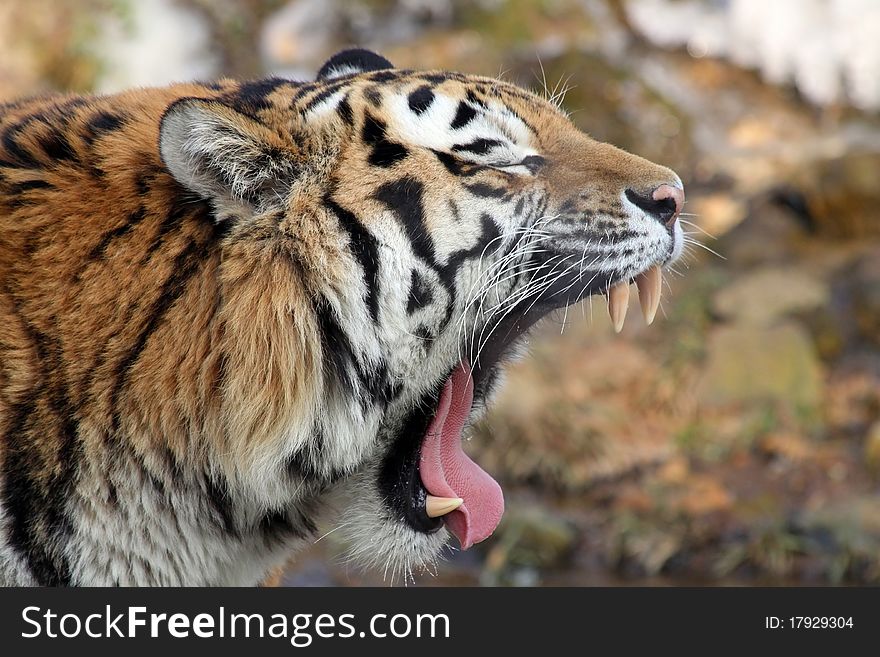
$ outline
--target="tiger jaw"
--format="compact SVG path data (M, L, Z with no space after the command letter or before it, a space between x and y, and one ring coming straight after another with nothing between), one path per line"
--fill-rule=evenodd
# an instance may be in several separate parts
M505 506L501 489L492 477L465 455L461 448L462 436L473 420L474 410L484 407L500 368L533 325L553 310L569 306L595 295L606 295L614 331L621 332L628 310L631 283L635 283L646 324L652 324L660 304L663 279L662 268L677 260L680 231L676 212L664 223L637 212L632 218L633 236L610 238L611 249L606 251L610 235L581 230L574 234L564 233L540 260L528 259L524 271L537 270L548 284L534 287L529 279L522 287L535 290L530 294L520 294L517 287L507 293L516 300L498 320L493 313L473 319L472 335L489 336L476 347L466 345L442 382L442 388L422 398L417 405L423 421L406 423L417 437L393 440L389 453L408 453L407 459L386 461L384 470L396 493L387 497L398 518L421 537L440 536L444 527L457 537L462 550L491 536L501 518Z
M419 406L424 421L407 425L425 427L416 430L419 440L408 437L406 446L398 439L389 451L398 459L403 451L410 454L401 460L386 461L384 469L398 495L391 503L399 518L418 534L435 534L444 526L457 537L463 550L491 535L505 509L500 485L461 451L462 435L471 423L474 408L487 398L498 370L524 334L540 319L555 308L570 305L594 294L607 294L610 313L616 332L622 328L629 300L630 283L635 282L646 323L652 323L660 302L663 277L660 264L652 264L640 273L612 284L610 279L595 281L597 275L583 274L589 281L577 295L566 297L550 294L546 300L524 300L514 312L498 323L489 331L490 337L477 353L471 363L465 360L455 366L445 380L442 391L425 397ZM437 409L433 415L423 413L425 409Z

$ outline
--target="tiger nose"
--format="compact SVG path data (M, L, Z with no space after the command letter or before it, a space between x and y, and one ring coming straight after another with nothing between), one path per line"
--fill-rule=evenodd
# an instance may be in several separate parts
M653 190L650 194L641 194L631 189L626 189L626 197L635 205L667 226L672 226L682 210L685 200L685 194L681 187L668 184L662 184Z

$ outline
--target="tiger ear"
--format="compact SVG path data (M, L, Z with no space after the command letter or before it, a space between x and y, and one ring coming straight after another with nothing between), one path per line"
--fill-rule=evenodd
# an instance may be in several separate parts
M389 69L393 69L394 65L390 61L378 54L366 49L355 48L341 51L333 56L322 66L317 75L317 81L331 80L346 75Z
M160 154L163 162L172 175L181 185L223 209L247 209L251 211L283 196L295 180L294 154L289 145L283 143L279 136L257 121L215 101L193 98L187 98L176 101L169 107L162 119L160 127Z

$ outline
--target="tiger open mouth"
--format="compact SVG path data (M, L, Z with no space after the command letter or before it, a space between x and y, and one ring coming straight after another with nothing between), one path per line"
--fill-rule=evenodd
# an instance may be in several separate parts
M557 289L546 292L542 300L524 302L520 312L511 312L505 321L491 331L491 339L483 346L473 364L464 359L454 366L440 387L425 396L408 417L396 442L389 451L382 465L380 484L392 509L413 529L427 533L437 532L443 525L456 536L463 550L491 536L504 512L504 498L500 485L465 453L462 447L463 432L471 416L475 402L485 397L499 368L518 340L540 319L553 310L570 305L592 295L603 294L607 296L609 313L616 333L622 329L628 308L631 282L637 286L643 316L648 324L652 323L660 302L662 279L660 265L654 265L638 275L615 279L612 273L593 277L583 290L571 296L561 292L572 288L562 281Z

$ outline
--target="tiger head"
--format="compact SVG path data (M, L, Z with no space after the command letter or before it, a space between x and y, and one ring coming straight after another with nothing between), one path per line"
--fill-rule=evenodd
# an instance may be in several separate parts
M304 362L291 364L290 376L304 382L295 393L298 411L278 431L287 464L295 463L304 488L324 494L332 490L343 509L339 524L361 559L402 573L435 560L452 532L464 549L490 536L505 508L500 486L462 451L462 434L486 406L501 368L537 319L592 295L607 295L615 328L623 325L630 282L636 282L645 316L650 322L660 299L661 270L679 257L683 239L678 217L684 202L683 183L673 171L584 135L555 104L504 81L454 73L399 70L375 53L353 49L328 60L315 81L290 89L270 79L256 97L233 106L210 99L184 99L171 106L162 121L162 159L179 183L213 202L218 221L232 224L224 249L229 263L245 257L241 268L262 266L259 253L282 253L294 264L290 270L297 299L284 300L271 290L265 292L296 337ZM266 457L259 467L272 469L278 459Z

